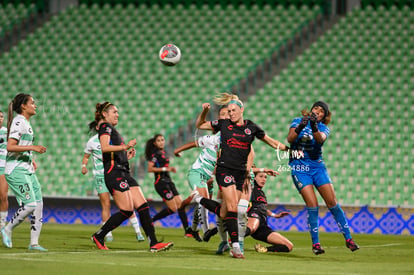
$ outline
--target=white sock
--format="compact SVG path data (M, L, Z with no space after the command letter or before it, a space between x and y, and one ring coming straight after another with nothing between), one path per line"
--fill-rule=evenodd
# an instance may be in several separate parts
M23 222L26 217L32 213L33 213L36 208L36 203L34 202L32 203L30 203L19 208L13 216L10 221L6 226L5 229L9 232L11 232L12 231L14 227L18 226L21 222Z
M199 204L195 207L193 215L193 220L191 228L193 231L197 231L198 225L200 222L200 211L201 205Z
M41 202L43 201L37 202L36 207L33 212L30 218L31 220L31 242L30 240L31 245L38 245L39 243L39 239L42 227L43 221L43 202Z
M0 211L0 228L4 227L6 225L7 221L8 211Z
M216 216L216 222L218 230L218 233L222 242L226 241L228 240L226 231L224 231L224 222L222 218L218 216ZM217 202L222 203L222 201L221 199L217 199Z
M131 224L134 229L136 234L141 234L140 225L138 220L136 216L134 214L133 216L129 218L129 220Z
M244 199L241 199L238 204L238 208L237 206L238 212L238 227L239 241L242 242L243 242L246 230L247 220L247 211L249 203L250 202Z
M202 207L198 210L200 211L201 221L201 226L204 234L209 228L209 222L208 215L208 211L205 207L200 205Z

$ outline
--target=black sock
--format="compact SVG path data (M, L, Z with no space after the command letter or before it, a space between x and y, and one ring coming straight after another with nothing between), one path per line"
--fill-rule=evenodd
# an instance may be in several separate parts
M251 229L248 227L246 227L246 230L244 238L245 237L246 237L250 235L251 233Z
M188 226L188 218L185 210L183 209L179 209L178 212L178 214L182 223L184 230L187 230Z
M220 216L221 205L216 201L209 199L203 198L200 200L200 204L204 206L205 208L219 216Z
M166 208L165 208L159 212L153 217L153 221L156 221L164 218L174 213L175 212L171 211L168 207Z
M105 223L101 228L101 229L96 232L95 235L98 239L103 239L106 235L107 233L111 231L117 227L121 224L133 214L133 211L129 211L121 210L120 211L112 215L111 216Z
M289 252L289 248L287 246L279 244L275 244L275 245L267 247L268 252Z
M149 240L151 246L155 245L158 242L156 237L152 219L150 215L148 203L146 202L136 209L139 215L141 225L145 233Z
M237 212L231 212L229 211L224 219L224 224L225 222L226 227L232 243L239 242L238 235L238 227Z

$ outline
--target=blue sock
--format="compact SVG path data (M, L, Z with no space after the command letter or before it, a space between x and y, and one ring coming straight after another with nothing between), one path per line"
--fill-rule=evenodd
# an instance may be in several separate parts
M315 244L320 242L319 239L319 226L318 211L319 207L307 207L307 213L308 213L307 217L310 234L311 234L312 244Z
M331 208L328 208L333 216L346 240L351 239L350 229L349 228L346 216L339 204L338 204Z

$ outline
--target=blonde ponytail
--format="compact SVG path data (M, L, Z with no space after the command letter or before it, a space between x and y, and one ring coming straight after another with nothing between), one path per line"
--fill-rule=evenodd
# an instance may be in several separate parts
M214 96L216 97L212 100L218 105L226 105L230 103L232 101L238 102L237 106L238 105L241 107L244 105L237 95L232 94L228 93L221 93L221 94Z

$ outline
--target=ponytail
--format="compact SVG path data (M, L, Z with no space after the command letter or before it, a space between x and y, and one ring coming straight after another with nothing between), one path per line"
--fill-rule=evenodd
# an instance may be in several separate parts
M13 111L21 115L22 111L21 105L26 104L31 96L30 94L21 93L17 95L16 95L14 99L9 103L8 107L8 111L7 130L7 139L9 136L10 130L13 119Z
M93 132L96 131L96 127L97 127L100 120L104 119L104 117L102 113L108 109L109 107L114 106L113 104L107 101L103 103L97 103L96 106L95 115L95 119L88 124L89 132Z
M215 96L214 100L213 101L218 105L225 105L232 104L232 103L237 105L241 108L243 108L243 104L242 102L237 95L232 94L228 93L222 93L220 94Z

